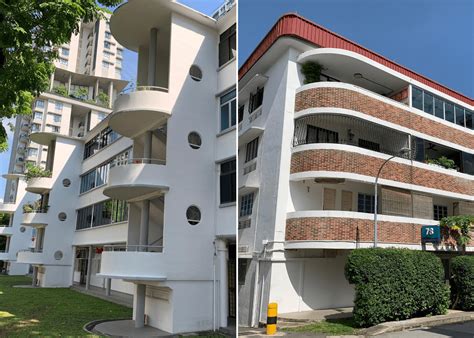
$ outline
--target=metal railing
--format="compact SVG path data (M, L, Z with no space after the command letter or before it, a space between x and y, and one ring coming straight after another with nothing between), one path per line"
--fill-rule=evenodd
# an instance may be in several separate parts
M111 161L110 168L117 166L122 166L136 164L148 164L161 165L165 165L166 161L162 159L144 158L127 158L123 159L117 159L112 162Z
M124 94L128 94L132 92L145 91L157 91L161 92L168 93L169 89L164 87L156 86L128 86L130 87L126 87L120 94L120 95Z
M23 213L26 214L33 213L44 214L48 212L48 208L45 207L45 208L23 210Z
M123 252L160 252L160 254L163 250L163 246L147 245L123 245L117 244L115 245L104 245L104 251L110 252L114 252L118 251Z

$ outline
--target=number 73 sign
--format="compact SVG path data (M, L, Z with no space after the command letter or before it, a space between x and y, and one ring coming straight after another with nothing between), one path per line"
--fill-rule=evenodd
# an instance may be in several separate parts
M440 227L438 226L431 225L429 226L422 226L421 229L421 237L423 242L440 242L441 238L440 233Z

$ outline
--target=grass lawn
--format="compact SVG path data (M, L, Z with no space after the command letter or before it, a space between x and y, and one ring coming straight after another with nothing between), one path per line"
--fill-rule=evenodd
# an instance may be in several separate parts
M132 314L132 309L112 303L68 289L13 288L12 285L31 284L31 279L23 276L0 276L0 337L57 336L87 336L86 332L82 329L85 324L93 320L102 319L131 318Z
M336 319L326 320L319 322L297 327L288 328L282 329L285 331L290 332L313 333L317 333L337 335L352 335L357 334L358 330L355 326L355 324L352 318L345 318L341 319Z

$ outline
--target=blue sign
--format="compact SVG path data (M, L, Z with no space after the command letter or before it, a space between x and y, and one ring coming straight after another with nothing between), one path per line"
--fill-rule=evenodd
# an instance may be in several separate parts
M428 226L422 226L421 229L421 237L423 242L432 242L437 243L441 241L440 228L439 226L435 225L430 225Z

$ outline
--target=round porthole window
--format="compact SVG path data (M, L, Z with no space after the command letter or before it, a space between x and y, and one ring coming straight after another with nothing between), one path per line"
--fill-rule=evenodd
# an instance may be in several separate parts
M201 218L201 214L200 209L196 206L191 206L187 209L186 214L187 220L189 224L193 225L197 225L200 222Z
M71 181L70 180L66 178L67 179L63 179L62 183L64 187L69 187L71 185Z
M200 135L196 132L190 132L188 136L188 142L191 148L194 149L198 149L201 147L202 143L202 141Z
M202 80L202 72L200 68L196 65L192 65L190 68L189 73L192 79L199 82L200 81Z
M63 252L58 250L58 252L57 250L54 254L54 258L57 260L61 260L63 257Z
M62 212L58 214L58 218L60 221L64 221L68 218L67 217L66 213Z
M26 228L22 226L21 228L20 226L20 232L23 233L26 231Z

